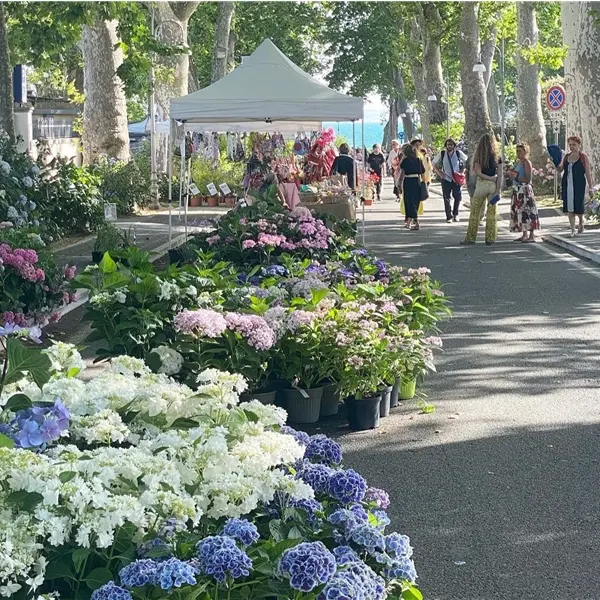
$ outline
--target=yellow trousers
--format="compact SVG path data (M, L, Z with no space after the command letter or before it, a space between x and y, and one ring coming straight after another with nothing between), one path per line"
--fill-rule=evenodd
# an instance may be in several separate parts
M471 206L469 222L465 241L470 242L475 242L477 237L479 227L479 223L483 215L484 206L488 203L486 216L485 239L486 242L492 242L496 241L497 233L497 213L496 209L497 205L491 205L489 202L496 192L496 183L486 180L478 179L474 195L471 201Z

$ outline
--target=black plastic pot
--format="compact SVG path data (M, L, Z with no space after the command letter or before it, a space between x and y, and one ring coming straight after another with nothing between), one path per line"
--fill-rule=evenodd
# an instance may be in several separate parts
M276 394L278 393L274 390L270 391L264 391L257 393L244 393L240 395L240 402L248 402L254 399L259 400L262 404L269 405L275 404Z
M103 257L104 253L100 251L92 251L92 262L95 264L99 264L101 261Z
M338 413L340 397L335 384L329 383L323 389L322 401L321 402L320 416L324 417L336 415Z
M380 415L381 395L380 393L373 396L357 400L353 397L349 397L344 400L347 407L347 413L350 428L356 431L360 431L378 428L380 423Z
M382 398L380 408L380 417L384 418L389 416L391 404L391 394L394 386L386 386L381 388Z
M396 378L392 390L390 398L390 408L394 408L398 406L399 402L398 403L399 395L399 389L401 382L401 378Z
M169 264L173 265L178 266L184 261L184 255L182 251L178 248L168 249Z
M314 423L318 421L320 414L323 387L320 387L304 390L306 396L296 388L280 390L277 395L288 414L288 422L301 424Z

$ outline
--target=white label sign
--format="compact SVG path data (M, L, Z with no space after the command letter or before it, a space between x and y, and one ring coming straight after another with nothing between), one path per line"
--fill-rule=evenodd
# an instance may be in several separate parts
M218 191L214 183L209 183L207 186L208 191L210 192L211 196L214 196L218 194Z
M223 193L223 194L227 195L231 193L231 189L229 187L227 183L223 183L219 185L219 187Z
M196 184L192 183L189 187L189 192L190 190L191 194L196 195L200 194L200 191Z

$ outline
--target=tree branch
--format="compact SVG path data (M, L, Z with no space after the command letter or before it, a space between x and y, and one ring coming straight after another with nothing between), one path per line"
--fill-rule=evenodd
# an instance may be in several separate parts
M201 1L188 1L176 2L172 1L168 3L175 16L181 21L187 22L199 5Z

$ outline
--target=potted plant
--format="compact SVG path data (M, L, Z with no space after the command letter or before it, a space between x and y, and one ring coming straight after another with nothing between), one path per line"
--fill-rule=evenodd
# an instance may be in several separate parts
M94 264L99 264L106 252L117 251L125 246L125 239L123 232L117 227L109 223L104 223L98 230L92 253L92 260Z
M202 197L199 193L194 195L190 195L189 200L189 206L192 207L198 207L202 205Z

